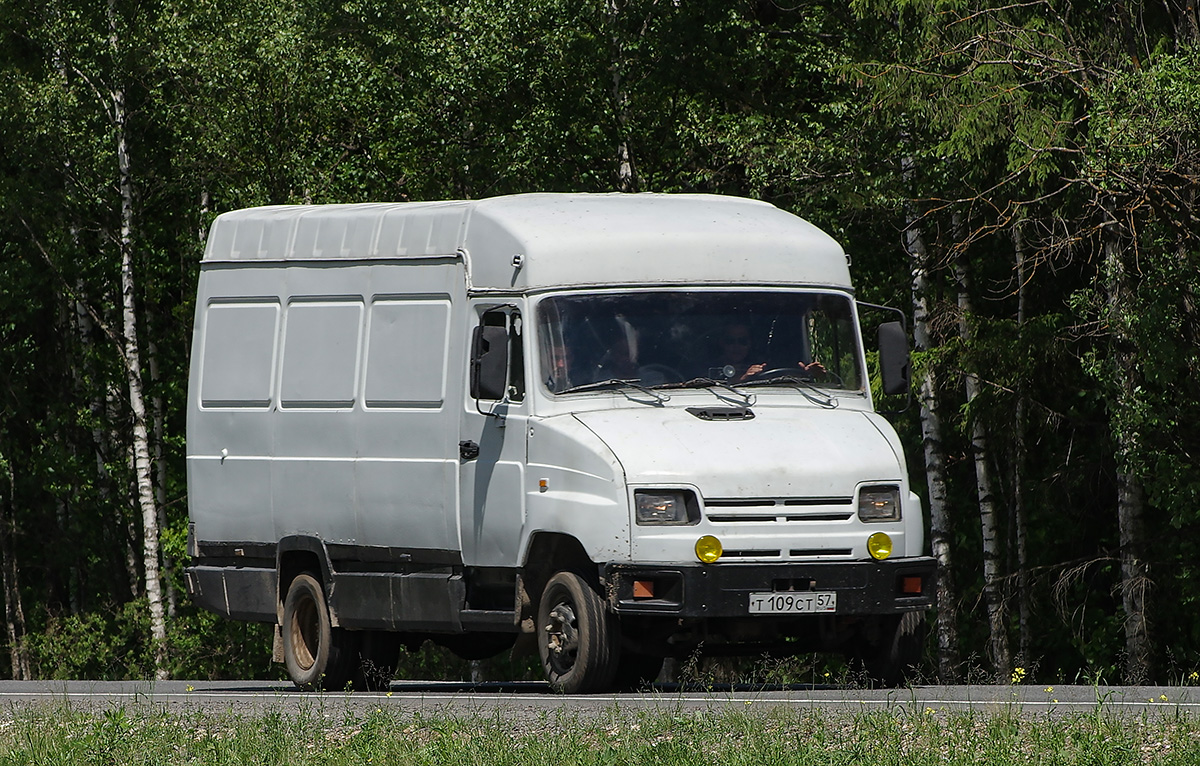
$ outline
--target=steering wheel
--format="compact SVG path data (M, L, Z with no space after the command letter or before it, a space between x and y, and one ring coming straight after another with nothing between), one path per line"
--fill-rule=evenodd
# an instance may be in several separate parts
M797 365L793 367L781 367L763 371L745 378L745 380L763 380L778 376L788 376L811 380L815 380L822 376L835 382L839 387L844 385L842 379L836 374L826 368L814 369L806 369Z
M814 377L810 371L803 369L798 366L793 366L789 367L781 367L764 370L744 378L743 381L758 380L762 380L780 376L806 377L810 379Z

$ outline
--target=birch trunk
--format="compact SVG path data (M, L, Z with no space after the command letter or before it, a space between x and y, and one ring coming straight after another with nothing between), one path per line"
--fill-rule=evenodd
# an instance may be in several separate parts
M624 47L621 37L619 22L620 11L619 0L609 0L607 4L610 24L612 31L612 96L618 131L617 162L617 187L620 192L636 192L637 183L628 135L629 112L627 95L624 84Z
M979 394L979 377L968 369L964 375L965 389L971 436L971 448L975 470L982 541L983 571L984 576L983 593L988 614L989 630L989 652L997 678L1007 680L1012 673L1002 582L1000 541L986 434L981 417L977 416L972 407ZM955 260L955 274L958 287L959 334L965 348L971 342L973 335L970 320L972 309L970 294L970 276L965 251L960 251ZM953 229L958 240L963 242L961 217L955 213Z
M1151 586L1148 563L1145 559L1145 499L1140 479L1128 466L1129 457L1138 449L1138 434L1123 423L1123 415L1135 406L1135 393L1138 383L1135 354L1127 329L1131 308L1130 279L1126 269L1122 241L1113 203L1102 206L1106 216L1103 232L1104 275L1112 342L1116 395L1113 430L1118 456L1118 486L1117 509L1120 542L1121 580L1120 590L1124 615L1125 653L1124 682L1129 685L1149 682L1152 671L1152 651L1150 635L1148 593Z
M15 533L15 482L12 464L0 453L0 470L7 485L7 495L0 497L0 553L5 605L6 630L13 680L32 680L31 664L28 649L25 642L26 626L19 582L19 568L16 556Z
M138 504L141 512L145 590L149 604L151 636L157 678L162 681L168 678L166 663L166 638L159 561L159 539L158 512L153 484L146 408L144 399L135 307L135 283L133 271L133 190L124 85L117 85L112 92L112 112L116 138L121 206L119 246L121 257L121 276L124 358L133 426L133 456ZM108 7L112 48L119 54L119 40L115 0L110 0Z
M165 436L165 420L163 399L156 386L151 402L153 429L153 465L155 469L155 503L157 511L158 527L160 532L166 525L166 491L167 473L163 447ZM175 616L178 603L177 591L173 583L171 561L164 552L162 558L162 579L166 597L166 615L171 618ZM157 361L157 346L152 340L147 343L148 365L152 384L157 384L159 380ZM155 337L154 327L148 316L147 327L151 337Z
M937 612L936 623L938 680L944 683L957 682L959 675L957 621L957 598L951 568L951 520L948 513L946 465L937 400L936 370L930 365L923 365L920 371L919 390L920 416L929 499L930 532L932 552L938 563L937 576ZM911 260L914 347L918 353L930 350L934 345L930 325L929 300L928 256L916 213L910 206L907 210L903 245ZM912 160L906 157L901 164L906 178L910 178L913 171Z

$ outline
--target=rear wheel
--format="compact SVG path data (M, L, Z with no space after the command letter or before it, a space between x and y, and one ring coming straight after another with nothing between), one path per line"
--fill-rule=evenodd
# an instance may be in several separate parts
M340 690L346 687L357 667L357 654L354 634L332 626L322 584L313 574L307 572L297 575L290 583L284 604L282 632L285 663L289 676L296 686L304 690Z
M617 667L619 633L615 617L608 612L599 594L579 575L573 572L558 572L547 583L538 606L538 649L545 677L554 691L570 694L603 691L611 687Z

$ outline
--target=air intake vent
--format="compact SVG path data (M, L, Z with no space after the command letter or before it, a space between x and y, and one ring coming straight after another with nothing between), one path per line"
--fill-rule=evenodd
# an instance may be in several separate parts
M740 558L777 558L781 556L781 551L777 549L775 550L725 550L722 555L721 559Z
M770 508L774 509L779 506L794 507L828 506L839 505L852 505L853 497L814 497L792 498L705 498L705 505L710 508Z
M826 556L849 557L852 553L852 549L792 549L788 552L790 556L799 558L804 557L817 557Z
M760 515L720 514L708 513L707 518L713 522L844 522L851 518L853 514L847 513L833 513L798 515Z
M746 407L688 407L687 412L703 420L712 421L743 421L755 418L753 411Z

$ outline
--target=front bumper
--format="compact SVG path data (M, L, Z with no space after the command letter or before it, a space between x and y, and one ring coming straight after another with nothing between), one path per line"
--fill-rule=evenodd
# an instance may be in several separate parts
M914 557L883 561L825 562L777 564L649 565L608 563L603 568L610 608L617 614L698 618L749 617L753 619L782 616L749 614L750 593L836 592L838 615L885 615L927 609L934 605L936 560L931 557Z

